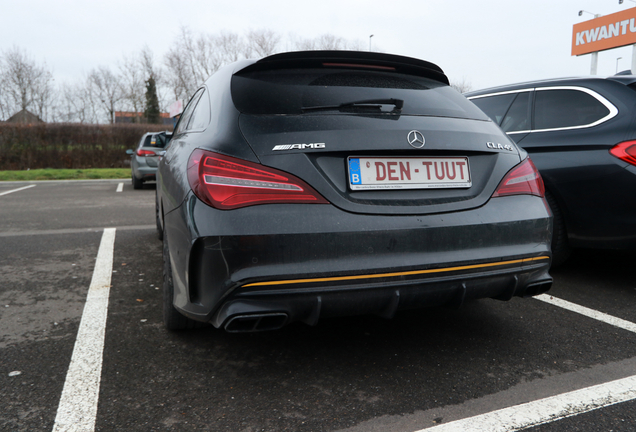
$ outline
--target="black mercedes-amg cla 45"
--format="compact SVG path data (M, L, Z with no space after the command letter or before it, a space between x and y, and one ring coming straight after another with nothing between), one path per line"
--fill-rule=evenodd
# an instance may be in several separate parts
M221 68L198 89L184 109L158 171L156 204L159 235L163 240L165 327L183 330L204 322L231 332L270 330L298 320L314 326L322 317L373 314L389 318L399 310L444 305L456 307L469 299L488 298L507 300L515 296L533 296L549 290L552 280L550 276L552 216L545 200L543 181L525 151L519 149L484 113L449 86L448 79L439 67L423 60L379 53L340 51L285 52L258 60L243 60Z

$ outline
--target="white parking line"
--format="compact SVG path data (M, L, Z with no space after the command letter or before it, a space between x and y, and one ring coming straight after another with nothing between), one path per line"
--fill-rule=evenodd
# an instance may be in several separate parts
M636 333L636 324L601 312L578 305L546 294L542 294L534 297L536 299L562 308L594 319L632 332Z
M417 432L509 432L516 431L566 418L619 403L636 399L636 376L630 377L535 401L448 423L422 430Z
M106 228L103 233L91 282L89 289L65 383L59 405L53 429L54 432L79 431L93 431L95 426L102 366L103 349L113 262L115 233L116 228Z
M120 182L117 187L116 192L122 192L123 190L124 183L122 182Z
M512 432L559 420L619 403L636 399L636 375L625 378L535 401L510 407L476 416L425 429L417 432L463 432L467 431L500 432ZM636 324L616 317L545 294L533 297L539 300L550 304L629 331L636 333Z
M30 188L37 186L34 184L31 185L26 186L16 189L7 191L0 193L0 196L6 195L11 193L16 192Z

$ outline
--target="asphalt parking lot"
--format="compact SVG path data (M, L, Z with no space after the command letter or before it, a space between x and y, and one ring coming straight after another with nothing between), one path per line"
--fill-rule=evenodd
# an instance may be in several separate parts
M323 320L314 328L300 324L265 333L229 334L210 327L182 333L165 331L161 316L161 245L154 230L154 185L146 184L143 190L133 190L130 181L104 181L0 183L0 431L66 430L63 425L80 417L98 431L210 430L215 431L392 431L399 432L468 430L595 431L636 431L636 280L633 275L636 252L578 251L566 265L552 272L555 281L551 291L541 299L480 300L456 310L439 308L401 313L392 321L370 316ZM108 267L102 338L89 336L90 353L82 356L80 323L94 323L84 310L102 262ZM110 261L97 255L111 234ZM83 378L91 371L97 374L93 383ZM71 373L79 363L80 374Z

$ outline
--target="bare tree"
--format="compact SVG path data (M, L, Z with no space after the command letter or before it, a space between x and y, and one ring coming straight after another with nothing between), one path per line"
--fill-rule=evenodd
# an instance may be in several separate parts
M145 95L145 83L146 79L142 57L129 56L125 56L119 66L120 74L120 83L122 95L122 102L125 102L127 110L137 113L143 111ZM133 116L133 122L140 119Z
M98 123L99 116L96 111L96 106L92 92L92 87L87 77L84 81L74 84L62 84L59 91L60 95L57 107L57 121L66 122L93 123Z
M193 94L196 89L197 84L201 81L198 72L196 56L196 43L190 30L186 27L182 27L180 33L175 42L166 55L164 60L167 71L167 84L170 88L173 94L175 100L186 100Z
M88 79L94 99L101 104L101 106L108 118L110 123L114 123L114 115L118 105L124 96L120 82L120 78L111 71L108 67L100 66L89 74Z
M214 44L217 50L223 64L228 64L236 61L240 59L249 57L250 51L250 47L238 34L229 32L221 32L219 35L213 36Z
M164 62L166 67L167 74L165 82L170 88L176 101L180 99L187 100L195 91L197 87L224 65L237 60L244 56L247 50L247 46L237 34L227 32L216 35L204 34L196 36L186 27L182 27L179 36L166 55Z
M17 111L31 109L44 120L47 115L54 96L53 75L44 65L40 66L22 49L15 47L4 52L0 58L0 92L2 96L0 101L3 117Z
M252 30L247 33L247 43L250 49L246 54L249 53L249 55L254 54L260 58L268 56L277 52L277 48L281 38L278 34L271 30L263 29L259 30Z
M463 93L468 92L472 90L472 84L469 82L464 78L463 77L461 81L451 81L450 85L456 90L461 93Z
M299 50L358 50L362 49L362 43L359 41L350 41L342 37L331 34L324 34L312 39L300 39L292 37L292 41L291 43L292 49Z

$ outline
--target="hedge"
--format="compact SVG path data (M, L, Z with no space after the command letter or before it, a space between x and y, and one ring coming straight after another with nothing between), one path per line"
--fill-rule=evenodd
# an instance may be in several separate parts
M21 170L43 168L74 168L78 169L95 168L116 168L126 166L130 158L124 151L136 148L142 135L147 132L167 130L165 125L138 124L108 125L67 124L53 123L30 124L0 123L0 170Z

